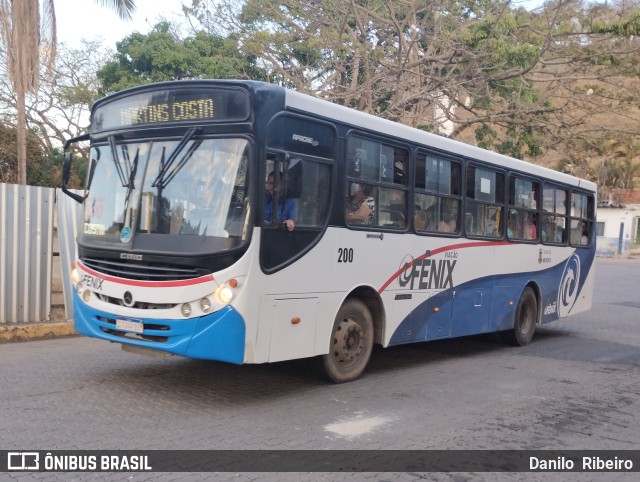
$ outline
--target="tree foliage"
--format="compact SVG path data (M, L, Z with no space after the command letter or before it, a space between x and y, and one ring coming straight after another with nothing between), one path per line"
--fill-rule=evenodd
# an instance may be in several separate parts
M617 3L584 4L579 0L554 0L531 12L505 0L291 0L283 4L274 0L193 0L185 12L193 30L187 35L169 22L158 23L148 34L133 33L117 43L117 50L107 62L106 52L93 42L75 50L61 46L52 79L40 74L38 90L25 96L25 116L28 129L37 135L45 157L56 158L55 150L64 140L82 133L88 124L88 107L98 96L146 83L179 79L218 78L244 78L265 80L360 110L517 157L532 159L597 181L604 186L626 184L638 171L639 151L634 147L625 159L605 147L612 142L632 147L640 122L640 10L637 0L621 0ZM6 54L0 57L0 110L6 123L17 126L18 96L10 81Z
M28 185L48 187L56 187L60 185L63 160L63 154L61 149L57 148L48 151L43 148L38 135L31 131L27 131L26 144L27 159L26 172ZM17 183L17 128L0 123L0 183ZM81 157L75 157L69 186L73 188L80 188L83 184L87 169L87 160Z
M97 42L84 42L80 48L69 48L64 44L59 46L52 77L42 76L38 90L32 94L26 96L26 119L28 128L37 134L42 147L48 152L61 145L68 139L79 135L87 129L89 121L89 108L92 102L98 98L99 83L95 72L105 61L107 53ZM0 74L0 110L5 113L5 122L16 125L15 114L17 110L17 101L16 94L8 78ZM0 73L4 71L4 66L0 61Z
M583 5L579 0L555 0L532 13L505 0L397 0L292 0L284 3L273 0L194 0L187 12L196 27L236 37L245 53L254 57L267 69L270 81L416 127L423 128L515 156L533 158L547 151L572 151L591 142L600 143L603 132L619 137L632 136L631 118L638 120L638 3Z
M101 93L106 94L146 83L174 80L208 78L260 78L261 74L250 57L241 54L235 40L201 31L189 37L181 39L171 32L171 24L162 21L147 34L134 33L117 43L117 51L114 57L97 72L102 85Z

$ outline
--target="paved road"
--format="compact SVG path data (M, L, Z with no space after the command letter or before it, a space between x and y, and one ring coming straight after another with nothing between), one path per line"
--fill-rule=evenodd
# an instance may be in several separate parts
M598 259L594 308L590 312L538 329L533 343L520 349L496 344L492 337L475 337L376 350L364 378L349 384L331 386L318 377L311 362L302 361L256 366L237 366L178 358L156 360L120 351L120 346L83 337L1 345L0 350L0 448L29 450L94 449L591 449L638 449L640 442L640 261ZM11 474L0 474L0 480L238 480L416 480L636 480L637 476L581 474L327 474L118 474Z

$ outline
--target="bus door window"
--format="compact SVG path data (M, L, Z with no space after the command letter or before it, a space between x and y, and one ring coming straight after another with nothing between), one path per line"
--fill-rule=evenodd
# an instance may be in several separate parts
M417 223L415 227L416 231L435 232L447 234L460 233L461 197L461 163L430 154L419 153L416 157L415 196L414 201L416 213L424 211L424 229Z
M501 204L504 200L504 174L493 170L469 165L467 172L466 198L467 196L465 219L470 226L464 226L471 229L466 234L473 236L499 238L503 235L504 218L503 214L504 208Z
M294 169L292 165L290 169L288 160L277 160L271 155L267 160L267 174L265 184L264 221L266 225L274 225L281 226L289 231L293 231L298 218L298 201L297 199L300 195L300 189L299 184L301 181L300 176L294 176L292 173Z
M262 230L261 263L264 269L269 270L276 269L303 252L319 235L326 221L331 197L331 162L310 158L293 153L278 153L268 153L265 167L263 217L263 224L267 229Z

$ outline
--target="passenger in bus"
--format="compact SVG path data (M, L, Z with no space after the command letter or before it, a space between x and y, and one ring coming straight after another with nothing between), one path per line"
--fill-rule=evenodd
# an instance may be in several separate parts
M533 240L537 239L537 230L535 222L533 222L530 214L525 214L525 220L523 234L524 239L529 240Z
M541 233L541 238L542 242L546 243L547 242L554 242L554 235L552 231L551 223L549 217L545 216L543 219L543 223Z
M427 222L427 216L426 212L416 207L414 218L414 226L417 231L422 231L426 230Z
M442 218L438 224L438 232L451 233L457 231L457 222L455 218L452 214L448 213L444 213Z
M286 198L286 185L281 177L278 192L278 208L277 222L283 225L289 231L293 231L295 227L295 220L297 217L297 204L296 199ZM267 176L265 199L264 221L267 223L273 223L273 205L275 182L275 174L272 172Z
M356 183L352 183L350 187L350 195L347 200L346 219L349 223L356 223L369 225L373 223L375 211L375 201L372 195L372 187Z
M564 238L564 229L557 225L551 216L545 216L543 220L543 228L541 234L541 238L543 242L554 243L562 243Z
M582 229L580 243L582 245L588 245L589 243L589 234L588 225L584 220L581 224L581 231Z
M415 208L414 223L416 230L421 231L436 231L436 219L434 206L429 207L427 210L422 210L420 206L416 204Z

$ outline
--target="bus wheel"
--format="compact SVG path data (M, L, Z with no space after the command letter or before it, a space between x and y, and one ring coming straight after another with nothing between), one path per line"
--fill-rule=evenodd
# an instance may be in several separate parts
M537 300L534 292L532 288L526 287L523 292L517 306L516 311L513 330L506 333L508 342L517 346L523 346L529 343L532 339L535 331L537 319Z
M334 323L329 353L322 356L322 364L325 372L331 381L338 383L342 383L354 380L362 374L369 360L373 346L374 332L372 318L368 309L362 301L355 299L350 299L343 304L338 313Z

